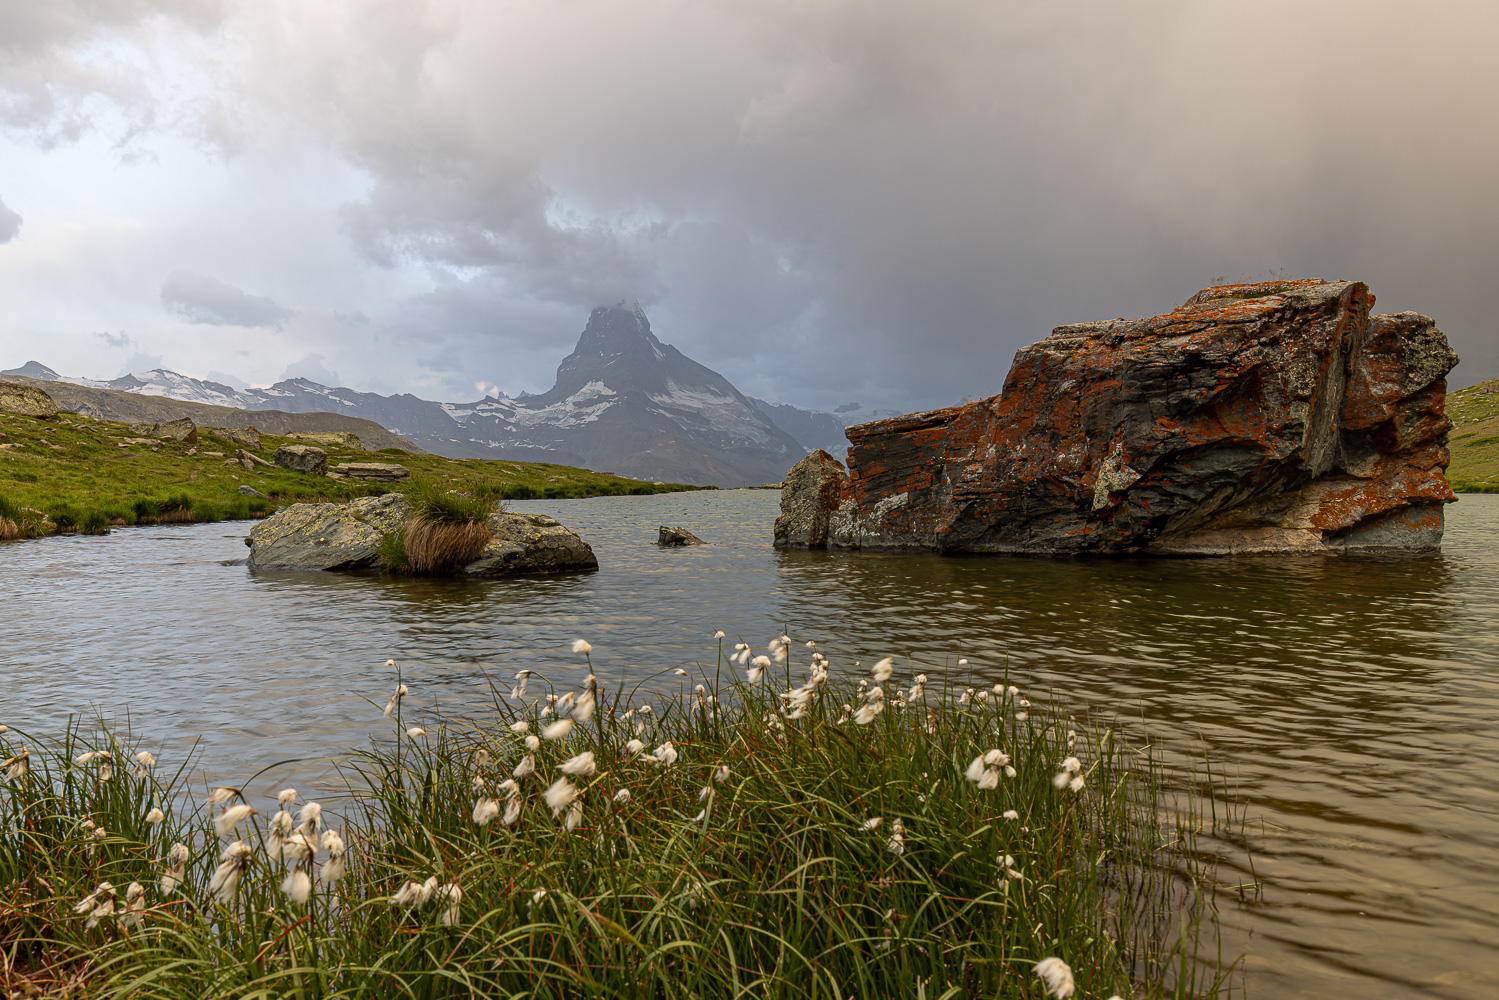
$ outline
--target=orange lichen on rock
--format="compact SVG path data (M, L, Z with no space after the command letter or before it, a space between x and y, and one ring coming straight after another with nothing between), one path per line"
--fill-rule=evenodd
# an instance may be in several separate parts
M1457 360L1432 320L1413 312L1371 317L1374 297L1361 282L1302 280L1208 287L1163 317L1066 325L1018 352L1001 395L968 404L850 427L849 476L828 519L827 543L833 547L908 548L942 552L1223 554L1241 552L1435 548L1441 540L1442 505L1455 499L1445 480L1449 423L1444 412L1445 377Z

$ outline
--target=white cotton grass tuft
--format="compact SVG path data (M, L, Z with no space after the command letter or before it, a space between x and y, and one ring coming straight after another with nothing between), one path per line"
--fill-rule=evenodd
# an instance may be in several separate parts
M564 774L573 775L583 777L589 777L596 773L597 769L595 761L595 755L593 751L585 751L559 764L557 769Z
M637 738L631 738L625 745L625 750L632 755L639 755L645 748L646 744Z
M305 904L310 897L312 889L312 881L307 872L301 867L297 867L286 876L280 887L282 893L291 901L298 904Z
M223 838L231 836L236 828L257 812L255 809L247 804L241 804L228 807L213 819L217 836Z
M615 804L622 805L628 804L631 800L631 791L627 788L621 788L613 795L612 800Z
M186 864L190 857L190 850L183 843L174 843L167 856L169 867L163 872L158 881L159 890L164 895L170 895L185 878Z
M883 817L875 816L867 819L861 824L861 828L866 831L872 831L878 829L881 825L883 821Z
M460 914L460 904L462 896L460 887L455 883L448 883L437 888L434 894L434 899L444 906L438 921L440 926L453 926L458 923Z
M528 754L521 759L512 772L513 779L521 779L531 774L535 771L535 759L533 755Z
M714 772L714 781L719 784L723 784L731 775L731 769L726 765L719 765Z
M545 803L552 811L554 818L572 804L579 796L579 790L564 776L556 780L545 792L543 796Z
M592 646L586 640L578 639L573 641L571 649L575 653L587 654L591 652Z
M222 903L230 903L237 894L242 877L252 858L252 851L249 845L241 841L234 841L225 848L221 855L222 862L212 875L209 885L209 892Z
M564 718L549 724L541 729L542 738L551 741L564 739L571 733L575 722L570 718Z
M321 826L321 805L314 801L308 801L302 807L299 814L299 824L297 828L298 832L308 837L315 837Z
M533 753L539 750L540 746L540 739L534 735L527 735L524 740L525 745L529 751Z
M225 804L241 794L239 790L231 787L221 786L212 790L206 798L207 805L211 807Z
M323 867L323 877L325 882L332 885L343 877L347 870L346 845L340 833L335 830L327 830L322 835L321 842L323 849L327 851L330 857Z
M680 756L672 742L668 741L658 746L650 756L653 761L662 766L669 767L676 763Z
M530 723L526 720L520 720L511 723L508 727L511 732L518 734L524 734L530 731Z
M564 829L569 832L575 829L580 823L583 817L583 801L579 798L572 801L568 806L564 821Z
M1048 993L1059 1000L1065 1000L1075 992L1075 986L1072 969L1062 959L1052 956L1043 959L1034 966L1034 974L1042 980Z
M1008 809L1002 814L1002 818L1008 821L1014 821L1019 819L1019 815L1017 811L1013 809Z
M416 739L426 735L425 729L418 727L411 727L406 730L407 738Z
M476 802L472 816L474 823L480 826L486 826L496 817L500 814L501 808L500 800L495 798L481 798Z
M901 820L897 818L892 822L890 836L886 842L886 849L897 856L903 855L905 850L904 843L904 828Z
M871 677L878 683L882 683L890 678L893 672L893 658L889 657L885 657L878 661L871 670Z
M392 717L399 705L401 700L409 693L409 688L403 683L397 685L395 693L391 697L386 706L383 713L384 717Z
M165 816L162 810L158 807L154 807L145 815L145 822L152 825L157 825L165 821Z
M689 672L683 668L678 668L674 671L675 675L684 677L689 676Z
M437 877L432 876L422 883L407 881L388 901L395 906L403 906L409 909L415 909L423 906L432 899L437 889Z

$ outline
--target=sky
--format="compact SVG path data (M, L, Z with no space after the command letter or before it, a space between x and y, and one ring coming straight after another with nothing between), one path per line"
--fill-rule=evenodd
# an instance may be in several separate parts
M1382 311L1414 310L1434 317L1462 358L1453 387L1499 376L1499 349L1488 302L1499 258L1498 4L1484 2L1093 0L697 0L0 0L0 369L35 359L66 374L103 378L159 366L240 386L299 376L367 391L463 401L491 392L545 391L595 305L640 301L658 336L756 396L828 410L844 402L916 410L998 393L1015 351L1063 323L1163 313L1215 281L1315 275L1367 281Z

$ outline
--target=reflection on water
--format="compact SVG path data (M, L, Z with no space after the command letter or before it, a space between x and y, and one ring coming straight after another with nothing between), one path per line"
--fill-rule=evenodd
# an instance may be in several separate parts
M1230 948L1245 951L1250 997L1499 997L1499 519L1499 497L1468 497L1450 510L1447 546L1441 557L1374 559L1057 561L775 552L768 545L775 492L731 492L514 504L555 514L595 545L602 570L586 576L488 581L421 581L358 575L252 572L243 567L242 524L128 529L104 538L59 538L0 546L6 609L0 628L5 683L0 723L56 730L71 712L125 718L178 753L201 736L206 769L227 779L288 758L327 756L372 732L393 681L384 660L399 659L418 702L459 712L488 698L487 670L507 676L530 666L567 685L582 677L569 642L588 637L600 676L637 678L713 656L713 629L759 644L781 629L815 639L837 666L889 652L914 658L931 674L965 656L979 675L1053 693L1081 717L1130 720L1185 756L1206 752L1229 771L1247 806L1260 902L1222 901ZM680 523L713 543L663 551L653 545L658 525Z

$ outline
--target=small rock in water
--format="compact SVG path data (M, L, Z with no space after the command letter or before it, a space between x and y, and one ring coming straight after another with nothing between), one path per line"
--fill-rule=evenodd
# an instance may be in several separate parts
M662 547L676 547L705 544L702 540L683 527L676 527L660 526L657 544Z

